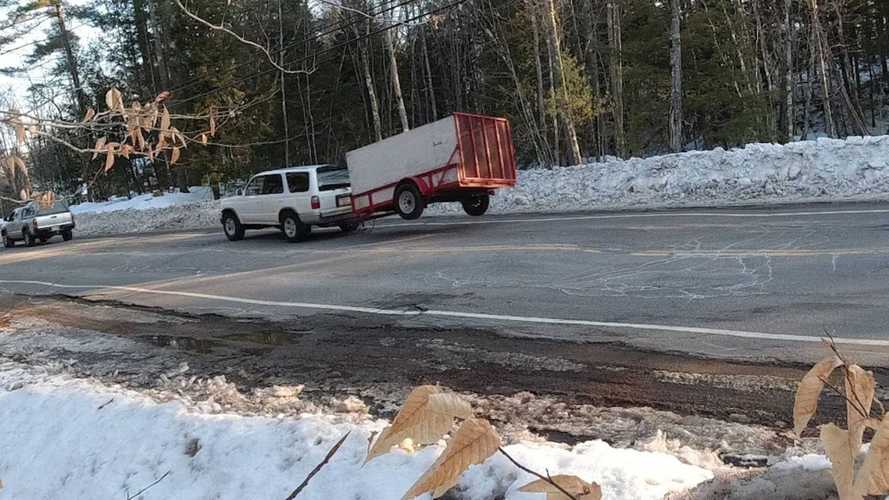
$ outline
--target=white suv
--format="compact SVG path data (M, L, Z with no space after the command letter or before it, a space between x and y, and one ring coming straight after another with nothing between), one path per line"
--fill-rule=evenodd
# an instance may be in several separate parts
M290 168L263 172L252 177L246 187L235 196L221 200L222 209L221 220L226 237L233 241L243 239L245 230L275 227L280 228L288 241L300 241L310 234L312 226L330 227L337 226L348 232L357 228L359 223L352 213L351 192L348 170L344 167L317 165Z

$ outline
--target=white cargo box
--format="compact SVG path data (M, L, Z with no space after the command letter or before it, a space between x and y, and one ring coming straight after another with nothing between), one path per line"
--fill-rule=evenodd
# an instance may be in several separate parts
M355 196L395 184L403 179L413 177L437 168L443 167L454 161L452 157L458 149L458 134L454 117L450 116L349 152L345 155L350 175L352 192Z

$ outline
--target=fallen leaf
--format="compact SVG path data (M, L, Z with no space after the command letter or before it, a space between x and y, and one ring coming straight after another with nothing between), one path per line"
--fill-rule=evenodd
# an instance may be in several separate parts
M837 356L833 355L823 359L813 366L800 382L796 393L793 412L794 420L794 432L799 435L816 411L819 398L824 386L823 380L827 379L835 368L843 364Z
M96 142L94 148L92 159L96 159L100 152L104 151L104 147L107 140L107 137L100 137Z
M579 500L599 500L602 498L601 487L595 483L589 483L573 475L557 475L550 478L553 482ZM533 493L546 493L546 500L570 500L570 497L546 480L539 479L520 488L519 491Z
M483 462L497 451L501 444L498 435L491 425L485 420L472 418L464 421L460 427L448 442L446 449L425 473L417 481L404 496L404 500L410 500L424 493L432 491L432 498L438 498L455 485L459 477L469 466Z
M455 418L467 419L472 417L472 410L470 405L456 394L445 392L438 386L426 385L415 388L408 396L391 426L384 429L368 453L365 463L378 456L387 452L408 437L416 444L423 445L436 442L451 429Z

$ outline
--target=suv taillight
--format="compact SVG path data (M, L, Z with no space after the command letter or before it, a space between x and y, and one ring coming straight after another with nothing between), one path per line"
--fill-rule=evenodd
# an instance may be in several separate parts
M319 196L315 195L311 197L311 208L314 209L320 209L321 205Z

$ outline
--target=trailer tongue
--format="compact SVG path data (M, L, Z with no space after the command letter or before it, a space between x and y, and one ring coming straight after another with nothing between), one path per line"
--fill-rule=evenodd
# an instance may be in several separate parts
M495 189L514 186L516 181L516 160L510 125L506 119L463 113L456 113L451 116L349 152L346 156L351 181L353 213L360 219L395 213L406 219L417 219L429 203L442 202L461 202L466 213L475 216L483 215L488 208L490 196Z

